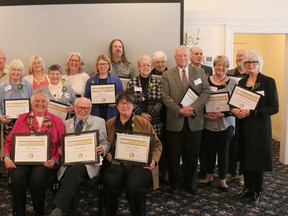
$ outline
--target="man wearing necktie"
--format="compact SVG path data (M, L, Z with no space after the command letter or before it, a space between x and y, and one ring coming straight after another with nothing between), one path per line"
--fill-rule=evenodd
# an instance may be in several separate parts
M181 180L179 177L180 175L180 158L182 158L183 164L183 176L185 189L193 195L196 191L194 181L195 174L197 170L199 145L201 140L201 132L204 126L203 109L210 96L210 90L206 75L203 71L203 69L192 67L190 63L190 53L188 47L182 45L177 48L174 56L177 66L164 72L162 78L162 99L167 108L167 113L166 117L167 121L166 127L167 131L168 149L169 178L171 187L171 192L179 188ZM199 95L198 99L193 104L186 106L180 106L179 103L189 86L193 88Z
M61 216L64 212L68 215L75 216L73 215L78 215L77 202L77 198L78 190L80 185L83 181L91 179L98 175L100 170L100 165L94 164L76 164L67 167L61 166L57 174L59 181L61 178L61 186L55 198L53 203L56 207L51 214L53 216ZM106 125L105 120L99 117L90 115L92 105L90 100L84 97L76 99L74 105L75 115L73 118L69 119L64 122L66 133L79 133L83 131L99 130L99 146L96 147L96 151L99 155L104 156L106 155L110 148L110 145L107 139Z

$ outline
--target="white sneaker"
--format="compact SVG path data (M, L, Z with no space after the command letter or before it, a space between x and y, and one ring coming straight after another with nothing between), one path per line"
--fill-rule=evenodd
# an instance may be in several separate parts
M244 175L240 175L239 178L239 183L238 181L239 186L244 186Z

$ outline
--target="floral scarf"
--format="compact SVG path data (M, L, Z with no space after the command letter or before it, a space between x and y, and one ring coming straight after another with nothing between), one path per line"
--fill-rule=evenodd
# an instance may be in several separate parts
M47 111L46 114L44 116L43 122L40 128L39 126L36 117L32 111L29 115L28 120L28 125L32 133L49 132L49 128L50 129L52 125L52 121L49 118L49 116L47 116Z

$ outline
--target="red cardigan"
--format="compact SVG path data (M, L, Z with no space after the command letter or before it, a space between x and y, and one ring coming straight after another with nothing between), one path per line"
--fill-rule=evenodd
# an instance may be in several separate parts
M48 117L49 121L49 127L45 126L42 124L41 128L43 132L50 132L51 134L50 147L50 157L56 162L60 163L60 156L58 152L58 149L61 145L62 136L65 132L64 124L62 120L58 117L48 112L47 112L45 116L46 117ZM31 130L29 126L28 121L30 114L31 113L26 113L19 115L19 116L12 130L7 137L5 141L4 150L4 156L9 156L11 152L12 138L13 133L17 132L26 133L31 133Z

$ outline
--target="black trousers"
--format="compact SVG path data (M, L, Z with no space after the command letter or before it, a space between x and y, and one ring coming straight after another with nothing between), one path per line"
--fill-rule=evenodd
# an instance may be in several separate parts
M105 172L103 180L104 192L104 196L105 216L112 216L116 215L118 206L118 199L121 194L122 189L125 188L126 197L130 206L131 216L145 216L145 206L147 189L151 180L151 170L145 169L140 165L126 165L122 164L111 164Z
M228 159L229 145L231 141L233 134L234 127L230 125L226 130L217 132L212 131L205 129L204 128L203 135L203 142L205 142L206 148L206 159L207 157L206 164L206 172L209 174L213 174L214 172L216 160L216 155L218 155L218 163L219 179L224 179L226 178L226 174L228 167Z
M249 191L254 192L262 192L263 178L263 172L251 171L244 171L244 179L245 183L244 187L248 189Z
M59 190L56 195L53 202L54 205L59 208L64 212L69 213L70 216L74 216L79 214L78 213L79 189L82 182L90 179L87 172L86 166L83 164L74 164L76 165L69 166L65 171L64 175L61 180L60 183L61 184Z
M188 124L188 120L185 118L183 129L179 132L167 131L168 157L169 180L172 187L176 186L181 183L180 174L180 157L182 157L183 165L183 169L182 169L184 177L184 184L187 186L193 185L195 176L197 169L198 161L199 147L201 139L201 131L191 131Z
M12 196L13 208L14 214L18 216L25 216L26 214L25 207L26 209L26 190L29 184L33 205L34 210L36 216L44 216L44 206L46 193L48 185L48 179L54 174L54 170L51 170L41 165L17 165L17 168L11 170L12 192Z

